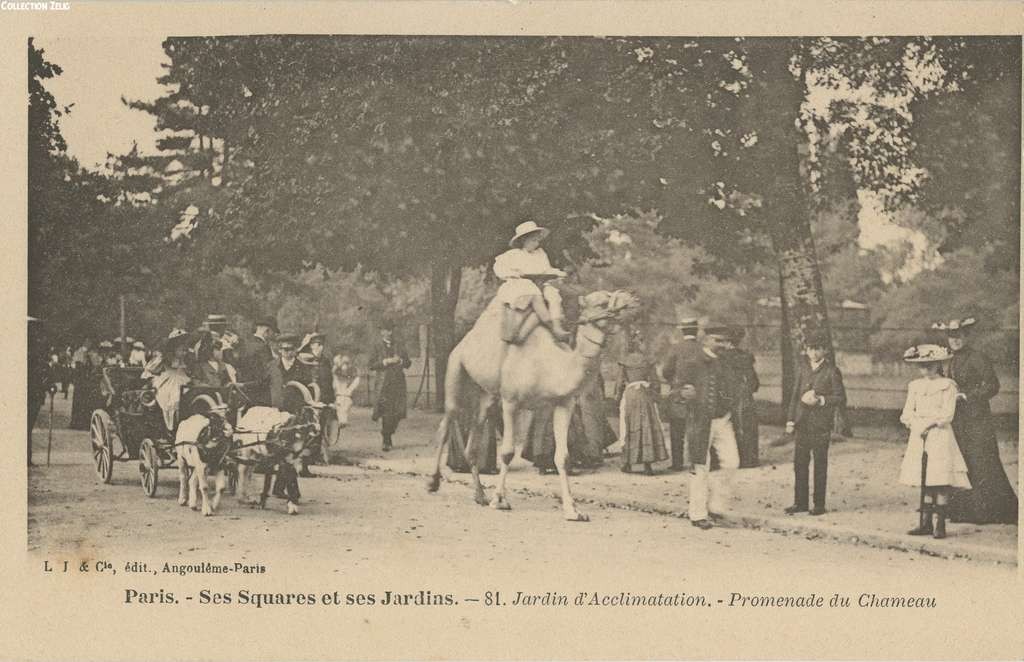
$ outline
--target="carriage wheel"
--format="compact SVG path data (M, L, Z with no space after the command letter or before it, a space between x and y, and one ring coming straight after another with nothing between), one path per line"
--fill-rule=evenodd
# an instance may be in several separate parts
M154 443L151 439L145 438L141 443L139 454L139 461L140 481L144 492L146 496L152 498L156 495L159 464L158 457Z
M95 410L92 415L90 425L90 432L95 469L98 476L104 484L109 484L112 478L113 458L112 447L113 423L108 414L102 410Z

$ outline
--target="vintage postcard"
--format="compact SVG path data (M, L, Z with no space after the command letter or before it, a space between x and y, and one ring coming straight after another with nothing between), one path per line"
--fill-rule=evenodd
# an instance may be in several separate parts
M1020 450L1021 2L115 2L2 0L5 276L2 347L9 458L3 486L0 658L13 660L1018 659L1024 651L1019 529Z

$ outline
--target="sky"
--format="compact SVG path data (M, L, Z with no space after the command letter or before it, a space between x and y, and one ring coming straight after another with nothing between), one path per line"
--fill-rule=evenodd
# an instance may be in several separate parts
M95 39L84 33L44 39L35 45L45 50L45 58L63 68L63 74L46 83L60 105L74 104L70 114L61 119L61 129L68 145L68 152L87 168L95 168L104 164L108 153L120 154L129 151L133 142L137 142L143 153L154 153L156 137L153 118L144 112L130 109L122 103L121 98L153 100L162 94L163 88L155 81L163 72L162 64L167 61L159 40L148 36L122 34ZM867 248L907 239L919 244L925 238L892 223L868 200L862 200L860 245Z
M161 65L165 60L160 41L128 34L91 39L85 33L66 37L49 37L35 42L36 47L44 49L44 57L62 68L63 74L45 83L60 105L74 104L70 113L61 119L61 130L68 145L68 150L84 167L93 168L104 163L108 152L118 154L129 151L133 141L137 141L144 152L155 152L155 135L153 117L140 111L130 109L121 102L122 95L130 99L152 100L161 95L162 88L155 80L164 73Z

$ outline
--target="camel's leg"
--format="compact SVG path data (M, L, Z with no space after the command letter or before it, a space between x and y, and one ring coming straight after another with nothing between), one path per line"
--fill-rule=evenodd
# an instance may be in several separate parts
M500 510L510 510L511 507L506 498L506 480L509 466L514 456L515 447L517 415L518 411L514 402L503 399L502 404L504 431L501 445L498 450L498 457L500 468L497 490L489 505Z
M428 492L435 492L439 490L441 475L441 464L445 449L447 445L447 436L449 427L456 413L454 410L446 411L435 435L436 452L435 465L435 469L432 475L428 480L427 487Z
M568 456L568 430L570 421L571 411L566 405L560 404L554 407L553 416L553 427L556 446L554 460L558 472L561 485L563 512L565 519L572 521L589 521L588 517L576 509L571 493L566 468L566 464Z
M481 393L477 413L466 444L464 448L464 455L467 462L470 466L474 491L474 500L481 505L487 505L488 501L479 477L480 451L483 447L480 440L488 410L494 397L486 393Z

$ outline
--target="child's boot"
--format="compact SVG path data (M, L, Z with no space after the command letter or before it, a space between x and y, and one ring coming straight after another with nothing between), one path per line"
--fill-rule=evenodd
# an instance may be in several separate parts
M909 535L916 536L933 534L932 513L933 508L931 504L923 504L921 507L919 525L915 528L907 532Z
M937 539L941 539L946 537L946 509L945 505L938 505L935 507L936 515L936 522L933 537Z

